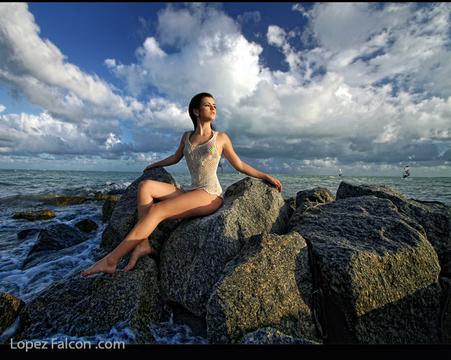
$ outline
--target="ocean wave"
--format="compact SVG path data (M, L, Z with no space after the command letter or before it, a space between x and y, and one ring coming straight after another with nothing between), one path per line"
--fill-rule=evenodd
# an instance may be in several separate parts
M12 251L4 251L0 252L0 258L2 261L0 268L0 291L8 292L26 302L32 299L56 281L68 278L78 273L93 262L92 255L93 250L97 247L100 242L105 225L102 225L93 237L81 243L65 249L54 251L50 251L41 256L41 261L30 267L22 269L22 264L30 249L34 244L36 238L31 238L23 243ZM14 259L14 261L2 262L7 259Z
M15 183L7 182L0 181L0 186L16 186L16 185Z

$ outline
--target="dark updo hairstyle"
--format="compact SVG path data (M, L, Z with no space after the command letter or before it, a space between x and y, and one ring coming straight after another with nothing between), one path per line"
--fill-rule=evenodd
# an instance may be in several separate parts
M196 109L200 110L200 108L201 102L203 98L208 97L215 98L211 94L204 92L203 92L194 96L191 100L189 104L189 115L192 121L194 126L194 130L196 130L197 122L197 118L192 109ZM212 130L216 130L212 124L211 126Z

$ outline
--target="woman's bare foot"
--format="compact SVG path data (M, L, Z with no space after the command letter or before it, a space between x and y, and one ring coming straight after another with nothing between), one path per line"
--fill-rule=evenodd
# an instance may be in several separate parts
M150 254L155 251L154 250L150 245L148 240L143 240L136 246L134 250L126 267L124 268L124 272L127 272L133 269L139 259L140 258L146 255Z
M115 272L117 264L117 263L112 260L107 256L106 256L87 269L81 272L81 275L84 276L92 275L92 274L100 272L107 273L111 274Z

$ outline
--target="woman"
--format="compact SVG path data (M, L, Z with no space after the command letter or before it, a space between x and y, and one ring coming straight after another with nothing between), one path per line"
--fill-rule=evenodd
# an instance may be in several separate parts
M242 161L234 151L231 140L226 133L215 131L212 124L216 116L216 105L213 96L207 93L201 93L193 97L189 105L189 113L194 125L194 131L184 133L175 154L165 159L146 167L144 171L154 168L176 164L185 156L192 180L191 186L179 190L175 185L153 180L142 180L138 187L137 205L138 211L138 222L117 247L103 258L81 273L85 276L100 272L109 273L114 273L121 258L133 250L131 257L124 271L128 271L134 268L138 259L153 252L147 239L161 221L167 220L210 215L220 208L223 202L222 189L217 177L216 173L222 152L225 157L236 170L250 176L263 179L274 185L281 192L282 186L279 180L255 169Z

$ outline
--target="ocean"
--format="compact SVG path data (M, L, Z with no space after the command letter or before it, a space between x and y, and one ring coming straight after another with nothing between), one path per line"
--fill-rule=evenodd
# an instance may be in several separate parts
M103 201L86 202L82 204L66 206L42 205L42 198L64 195L79 196L93 196L97 193L105 194L126 189L142 173L138 172L96 172L74 171L10 170L0 170L0 291L10 293L28 302L54 282L73 276L93 263L93 251L99 245L105 225L101 221ZM284 198L293 197L299 191L321 186L327 188L335 194L341 180L356 184L372 184L387 185L409 197L420 200L439 201L451 206L451 177L411 177L404 179L400 177L307 176L280 174L270 174L282 181ZM24 260L37 238L37 234L21 240L17 235L20 231L32 228L40 229L52 224L61 223L72 225L87 218L96 222L99 226L89 239L63 252L25 269L21 269ZM149 325L154 338L161 344L206 344L208 340L193 335L187 326L180 326L170 320L163 323ZM132 330L125 324L118 324L108 333L85 338L68 337L68 339L94 342L103 340L118 341L133 343L135 338ZM22 219L12 219L15 212L40 209L47 208L55 212L56 217L49 220L32 222ZM245 177L243 173L217 173L224 190L233 183ZM180 185L189 185L190 178L188 173L170 173ZM14 332L13 326L0 336L0 343ZM65 334L56 334L55 338L66 338Z

